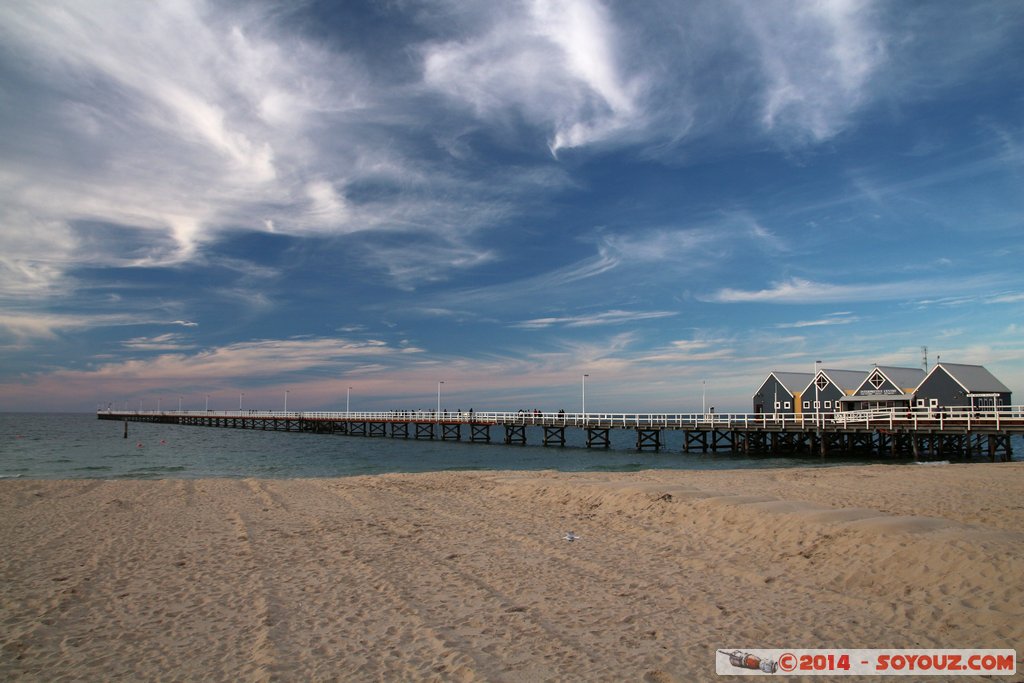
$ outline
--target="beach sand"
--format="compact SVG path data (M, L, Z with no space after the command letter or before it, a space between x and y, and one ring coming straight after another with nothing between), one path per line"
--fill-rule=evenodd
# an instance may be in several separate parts
M304 480L0 481L1 678L29 680L220 680L688 681L715 680L714 653L717 648L1014 648L1024 657L1024 463L901 465L733 471L649 471L634 473L461 472Z

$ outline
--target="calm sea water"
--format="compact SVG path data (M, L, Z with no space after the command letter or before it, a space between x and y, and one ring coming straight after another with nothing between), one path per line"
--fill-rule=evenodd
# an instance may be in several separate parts
M97 420L94 414L34 414L0 413L0 478L79 478L328 477L383 473L453 470L496 470L551 469L566 471L633 471L645 469L724 469L862 464L868 460L832 457L823 462L818 458L751 457L727 453L681 453L681 435L665 432L666 445L660 453L635 452L635 434L630 430L613 431L613 445L609 450L585 449L583 431L567 430L568 446L562 449L541 446L541 431L528 432L528 446L305 434L138 423L129 423L128 439L123 438L123 422ZM492 437L500 441L501 431L493 428Z

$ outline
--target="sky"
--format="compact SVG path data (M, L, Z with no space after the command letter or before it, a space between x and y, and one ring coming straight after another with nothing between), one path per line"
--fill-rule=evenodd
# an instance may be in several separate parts
M370 0L273 2L17 0L0 4L0 410L91 411L101 407L218 409L369 410L432 408L491 410L533 409L620 412L749 411L754 392L771 370L864 369L877 364L921 368L923 359L985 365L1024 402L1024 4L1018 1L600 0Z

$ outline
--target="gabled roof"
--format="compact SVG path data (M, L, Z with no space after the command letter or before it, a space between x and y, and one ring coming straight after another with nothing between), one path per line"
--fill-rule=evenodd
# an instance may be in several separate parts
M791 394L802 389L808 385L813 377L813 373L799 372L790 372L774 371L771 373Z
M773 376L791 395L808 385L813 376L812 373L801 372L771 371L762 383L761 388ZM758 396L755 392L754 397Z
M901 391L908 395L914 393L919 385L924 381L926 374L921 368L910 368L887 366L877 366L873 370L869 371L862 382L857 388L858 393L863 388L865 383L869 380L876 370L878 371L896 387Z
M845 392L854 390L860 385L867 375L864 371L859 371L828 369L824 369L819 372L824 374L831 382Z
M877 369L881 371L892 383L902 390L913 392L925 378L926 374L924 370L920 368L913 368L886 366L878 366Z
M929 374L929 377L941 368L969 393L1010 393L1010 389L997 379L984 366L946 363L938 363Z

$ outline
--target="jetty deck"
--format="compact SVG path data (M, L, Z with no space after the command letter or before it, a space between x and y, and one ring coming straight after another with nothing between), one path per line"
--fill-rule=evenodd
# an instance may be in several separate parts
M1024 405L993 408L898 409L813 414L731 413L668 414L664 413L611 413L428 411L338 412L281 411L136 411L98 410L98 419L123 421L128 422L146 422L253 430L303 432L365 437L457 441L526 445L529 438L546 447L565 447L567 429L584 431L586 448L610 448L612 430L634 430L637 451L661 451L666 431L681 433L683 452L729 452L749 454L804 454L825 456L829 454L864 454L876 457L913 458L932 457L962 459L981 457L994 461L1012 460L1011 436L1024 433Z

